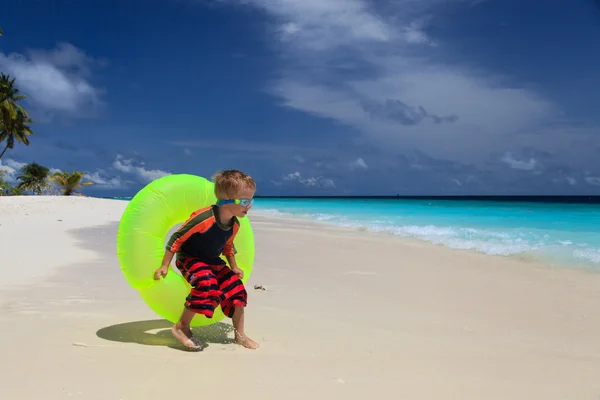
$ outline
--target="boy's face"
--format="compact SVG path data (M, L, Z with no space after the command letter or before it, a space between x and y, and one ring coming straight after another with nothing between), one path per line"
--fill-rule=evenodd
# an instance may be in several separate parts
M248 213L252 206L252 200L256 191L249 189L243 189L238 192L231 200L240 200L240 204L229 204L225 205L236 217L243 218Z

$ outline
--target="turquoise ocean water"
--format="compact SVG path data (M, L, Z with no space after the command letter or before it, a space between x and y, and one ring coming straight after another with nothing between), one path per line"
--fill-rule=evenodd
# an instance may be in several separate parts
M600 272L600 203L584 204L565 203L467 200L392 199L318 199L256 198L252 212L301 218L339 226L412 238L446 246L450 248L468 250L489 254L538 260L566 267L591 269Z
M254 212L277 215L284 215L320 221L335 225L413 238L457 249L471 250L489 254L535 259L568 267L584 268L600 271L600 204L539 203L533 202L444 200L364 199L260 199L255 199Z

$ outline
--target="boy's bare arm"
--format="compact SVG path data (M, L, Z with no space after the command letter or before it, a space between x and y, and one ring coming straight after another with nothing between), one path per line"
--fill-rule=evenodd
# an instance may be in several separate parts
M229 264L230 268L232 268L232 269L237 267L237 263L235 257L235 255L226 255L226 258Z
M244 276L244 271L237 266L237 263L234 255L226 255L227 260L232 271L241 278L245 277Z
M175 253L171 252L172 251L165 250L165 253L162 260L161 265L162 266L169 266L171 262L173 257L174 257Z
M155 272L154 275L154 280L158 280L162 277L166 277L169 271L171 261L175 253L172 252L168 250L166 250L162 260L161 265Z

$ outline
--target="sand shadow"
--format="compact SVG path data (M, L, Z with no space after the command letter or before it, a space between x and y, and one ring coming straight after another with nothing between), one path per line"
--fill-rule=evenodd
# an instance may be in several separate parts
M171 335L171 327L174 325L167 320L161 319L152 320L128 322L109 326L99 329L95 334L102 339L116 342L127 343L135 343L143 345L156 346L163 346L184 351L191 351L187 349ZM204 348L208 347L210 343L227 344L233 343L235 341L228 335L234 331L231 325L219 322L212 325L201 327L192 327L194 335L198 337L204 345Z
M76 229L68 231L76 241L78 247L93 251L102 256L102 262L97 263L89 263L94 265L87 274L87 279L93 279L108 284L112 284L114 279L121 279L114 238L118 229L119 222L115 221L96 226ZM156 320L131 321L104 327L96 331L96 336L102 339L114 342L127 343L134 343L149 346L162 346L184 351L190 351L172 336L171 331L172 323L163 319L154 319ZM230 324L219 322L208 326L191 328L194 333L204 345L205 349L211 344L227 344L234 343L233 336L233 328ZM119 290L132 290L121 281ZM171 273L181 274L175 267ZM78 272L81 266L77 264Z

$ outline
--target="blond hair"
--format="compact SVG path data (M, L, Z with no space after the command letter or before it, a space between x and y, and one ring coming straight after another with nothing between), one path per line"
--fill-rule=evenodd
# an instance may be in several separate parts
M222 199L233 198L242 190L246 189L255 190L256 188L256 184L252 177L241 171L234 169L227 169L229 170L218 171L212 178L214 185L214 192L217 199Z

